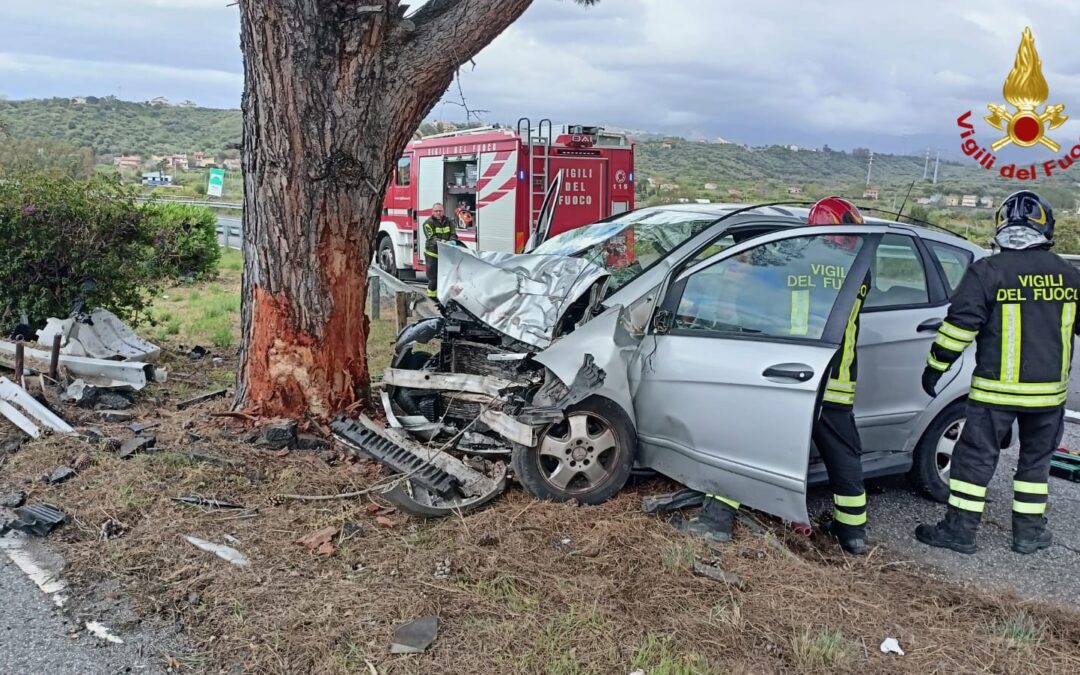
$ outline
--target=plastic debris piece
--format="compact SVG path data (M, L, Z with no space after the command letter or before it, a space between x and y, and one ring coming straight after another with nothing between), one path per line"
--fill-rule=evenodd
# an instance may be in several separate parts
M171 499L176 502L194 506L201 506L210 508L231 509L244 509L244 505L198 496L185 496L183 497L175 497Z
M410 654L423 652L433 643L437 636L439 620L434 616L427 616L402 625L396 628L393 635L393 642L390 649L391 654Z
M239 551L231 547L215 543L199 538L185 535L184 539L201 550L215 555L229 562L234 565L248 568L251 564L250 560Z
M904 656L905 652L901 648L897 639L892 637L884 639L880 646L880 651L883 653L894 653L900 656Z

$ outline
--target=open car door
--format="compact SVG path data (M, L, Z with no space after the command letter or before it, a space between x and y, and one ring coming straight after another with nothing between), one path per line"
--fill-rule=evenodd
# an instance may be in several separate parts
M640 447L638 462L696 490L726 497L794 522L808 523L806 504L807 472L812 429L818 414L823 385L884 226L832 226L793 229L761 236L713 254L716 249L705 245L698 256L674 269L665 282L658 307L629 369Z
M563 172L559 170L554 180L549 186L541 207L537 221L522 253L530 253L547 239L554 221L555 212L559 202L563 180Z

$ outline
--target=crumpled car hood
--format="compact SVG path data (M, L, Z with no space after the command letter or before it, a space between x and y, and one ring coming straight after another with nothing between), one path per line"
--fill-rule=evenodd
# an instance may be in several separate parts
M494 252L477 253L461 247L439 244L438 298L443 304L454 301L493 329L512 338L541 349L548 347L554 340L554 332L563 314L597 282L609 274L605 269L585 259L553 255L517 254Z

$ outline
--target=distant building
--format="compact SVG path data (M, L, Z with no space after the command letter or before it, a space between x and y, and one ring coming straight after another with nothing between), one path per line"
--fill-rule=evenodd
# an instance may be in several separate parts
M993 197L989 196L984 196L980 198L979 203L982 208L986 208L991 209L995 207L994 201Z
M945 196L940 193L936 193L931 195L929 199L931 204L941 204Z
M670 150L673 146L673 142L670 140L664 140L661 145L661 148L665 150Z
M870 186L865 189L863 194L863 198L866 199L878 200L880 197L880 186Z
M978 206L978 199L976 195L962 195L961 206L963 207L970 208L974 208Z
M703 186L705 190L712 191L716 191L719 189L719 185L715 183L705 183L704 186Z
M241 170L242 163L240 159L225 159L222 163L224 169L231 171L237 171Z
M717 137L713 142L716 144L723 145L730 144L731 142L722 137Z
M798 195L802 194L802 188L798 186L788 186L787 189L787 194L792 195Z
M694 200L694 203L699 204L712 204L711 200L699 198Z
M172 176L156 171L154 172L144 173L142 177L142 185L159 186L167 186L172 185Z
M216 161L214 157L210 156L206 156L204 152L197 152L192 153L191 162L197 168L216 167Z
M787 145L786 148L793 152L797 152L800 150L799 146L795 145Z
M71 100L72 103L76 105L85 105L87 102L86 97L80 97L73 97Z
M138 168L142 166L143 162L143 158L139 155L131 155L129 156L118 156L113 158L113 164L118 167L123 168Z
M659 188L661 192L671 192L679 188L678 184L665 183L661 184Z
M946 195L944 199L944 203L946 207L955 207L959 206L960 202L960 197L956 195Z
M931 203L931 197L922 197L917 199L917 204L924 205L932 204Z
M166 157L165 160L171 168L187 171L190 165L186 154L177 154Z

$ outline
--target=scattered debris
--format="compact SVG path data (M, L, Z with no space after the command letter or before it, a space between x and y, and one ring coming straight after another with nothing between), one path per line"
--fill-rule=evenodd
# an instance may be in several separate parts
M26 440L27 436L20 431L14 431L0 440L0 456L17 453Z
M60 354L64 355L112 360L117 359L141 361L152 364L160 355L160 348L140 337L114 314L104 309L96 309L86 319L80 322L74 318L65 319L49 318L45 327L37 332L37 342L44 347L51 348L54 335L59 334L62 338Z
M102 523L99 532L99 539L106 541L120 537L126 532L126 527L117 520L111 518Z
M702 505L704 497L703 493L686 488L673 493L648 496L642 499L642 511L651 514L663 514L678 510Z
M883 653L894 653L900 656L904 656L905 653L899 644L898 639L889 637L885 639L880 646L880 651Z
M20 387L5 377L0 377L0 413L32 438L39 438L43 433L41 427L60 433L73 433L74 429L58 416Z
M434 575L434 579L444 580L450 577L452 570L452 565L450 559L448 558L443 560L437 561L436 568Z
M1080 482L1080 452L1072 451L1062 448L1058 448L1053 454L1051 458L1051 466L1050 471L1051 475L1069 480L1075 482Z
M334 553L335 549L333 542L334 537L339 533L339 528L334 526L330 526L309 534L296 542L322 556L329 557Z
M298 438L297 433L297 423L293 420L280 420L263 425L261 429L261 437L258 443L274 450L297 447Z
M129 422L135 419L135 415L134 413L118 410L105 409L96 411L98 416L103 422L110 423L120 423Z
M60 484L74 477L77 473L72 467L62 466L55 469L48 479L49 484Z
M376 516L376 522L380 527L387 528L393 528L396 524L393 520L388 517L384 516Z
M16 519L0 525L0 537L13 529L40 537L45 537L58 526L66 520L66 514L55 507L47 504L36 504L15 509Z
M402 625L396 628L393 635L393 642L390 649L391 654L405 654L422 653L433 643L437 636L439 620L434 616L427 616Z
M223 539L230 544L235 545L240 545L240 541L234 536L228 534L224 534Z
M710 565L695 561L693 567L694 574L727 584L740 590L744 587L741 578L735 574L724 570L714 565Z
M111 643L118 644L123 644L123 640L111 633L109 629L101 623L95 622L86 622L85 624L87 631L96 637Z
M345 521L342 526L341 531L341 540L346 541L350 539L366 536L367 530L362 524L355 521Z
M83 379L75 379L67 388L61 396L62 401L75 401L80 407L87 408L124 410L134 406L134 400L126 391L112 388L98 387L88 384Z
M224 364L224 360L220 357L213 357L211 361L212 365L216 368L216 367L220 367Z
M204 402L223 397L227 395L228 391L227 389L220 389L176 403L177 410L182 410L192 406L200 404Z
M25 502L26 494L23 492L14 492L0 495L0 507L9 508L13 509L22 506Z
M300 433L296 435L295 446L297 450L322 450L328 447L328 442L323 438L317 435L305 433Z
M72 464L72 467L76 472L84 470L92 465L92 461L90 455L86 451L78 454Z
M198 496L186 496L182 497L175 497L171 499L176 502L194 506L199 506L218 509L244 509L244 505Z
M132 361L121 361L64 355L59 356L59 367L61 372L72 380L81 379L89 385L108 388L124 388L136 390L142 390L148 382L165 382L168 373L147 363ZM37 372L46 373L50 370L51 351L32 349L24 349L25 366ZM14 363L15 343L0 339L0 363L11 367Z
M131 424L128 428L134 433L139 434L147 430L160 426L160 421L154 421L152 422L143 422Z
M229 562L234 565L242 567L248 567L252 564L244 555L237 550L231 547L211 542L197 537L185 535L184 539L200 550L213 554Z
M187 355L190 360L199 360L203 358L209 354L208 350L201 346L195 346Z
M156 445L156 436L137 436L127 440L122 443L118 452L119 459L128 459L137 454L142 453L152 448Z

